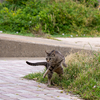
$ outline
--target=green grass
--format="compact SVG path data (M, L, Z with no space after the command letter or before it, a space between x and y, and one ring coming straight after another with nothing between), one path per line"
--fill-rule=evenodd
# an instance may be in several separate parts
M86 37L87 38L87 37L100 37L100 35L93 34L93 35L87 35L87 34L84 34L80 36L79 35L75 35L74 33L73 34L67 34L67 35L65 34L63 35L64 34L52 35L52 37L57 38L57 37L67 38L68 37L68 38ZM95 33L95 32L94 32ZM98 33L97 33L98 34ZM99 34L100 34L100 33Z
M31 33L25 33L15 32L11 32L7 31L2 34L7 34L18 35L25 36L34 37L36 36Z
M59 41L61 40L56 39L55 36L49 35L50 34L45 34L39 35L38 33L38 35L30 33L23 33L15 32L17 33L13 32L10 32L8 31L2 34L6 34L19 35L23 36L36 37L40 37L50 39Z
M2 34L6 34L19 35L23 36L36 37L40 37L54 40L61 41L55 38L59 37L66 38L66 37L71 38L76 38L81 36L76 36L68 34L67 36L66 34L62 35L64 34L60 35L59 34L57 35L44 34L40 35L42 34L37 34L27 33L23 33L17 32L19 33L15 32L17 33L13 32L10 32L8 31ZM92 35L94 36L86 35L88 36L83 35L83 36L80 37L100 37L100 36L96 36Z
M68 65L68 67L66 68L64 68L64 75L63 75L61 80L56 73L53 75L52 80L56 85L56 86L60 87L66 91L69 91L73 93L74 94L79 94L83 99L90 100L100 100L100 52L96 53L93 53L95 54L89 56L85 53L80 53L70 54L70 55L66 57L66 62ZM43 78L43 74L44 72L42 73L35 73L35 74L33 73L25 76L24 78L31 79L36 79L38 82L47 83L47 77L45 78Z

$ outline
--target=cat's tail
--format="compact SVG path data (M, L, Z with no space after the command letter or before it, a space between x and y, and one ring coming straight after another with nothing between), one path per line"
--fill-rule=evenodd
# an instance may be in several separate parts
M46 67L46 70L48 68L49 64L46 62L39 62L33 63L26 61L27 64L33 66L37 66L42 65Z

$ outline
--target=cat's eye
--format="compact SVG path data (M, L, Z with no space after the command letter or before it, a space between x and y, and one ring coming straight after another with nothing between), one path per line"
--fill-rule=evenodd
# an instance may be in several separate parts
M48 59L51 60L51 58Z

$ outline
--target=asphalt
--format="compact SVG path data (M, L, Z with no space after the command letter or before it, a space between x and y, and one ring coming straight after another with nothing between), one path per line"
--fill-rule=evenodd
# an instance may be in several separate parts
M57 88L51 87L51 88L46 86L48 85L40 83L39 83L33 80L27 80L22 77L30 73L42 72L44 69L44 67L42 66L37 66L33 67L26 64L25 62L26 60L34 62L44 61L46 59L42 58L30 58L26 57L22 58L17 57L11 58L7 57L1 57L0 60L0 100L82 100L80 97L73 95L69 93L65 93L64 91ZM34 42L37 44L55 45L56 46L58 45L62 47L65 46L66 48L66 45L72 47L74 46L76 48L85 48L90 50L92 47L92 50L100 50L100 38L57 38L62 41L60 41L50 40L42 38L33 38L35 39L29 37L17 36L5 34L0 34L0 38L14 41L12 40L23 42L27 42L29 43Z

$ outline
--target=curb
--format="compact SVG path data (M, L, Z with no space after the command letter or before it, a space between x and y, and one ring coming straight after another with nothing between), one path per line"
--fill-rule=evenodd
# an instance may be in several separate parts
M89 48L84 48L70 44L62 42L63 41L49 40L51 39L38 38L30 37L22 36L14 35L4 34L0 34L0 57L43 57L47 56L45 54L45 50L49 52L54 49L54 50L58 50L59 51L64 55L66 56L67 55L71 53L79 52L81 51L90 53L93 51Z

